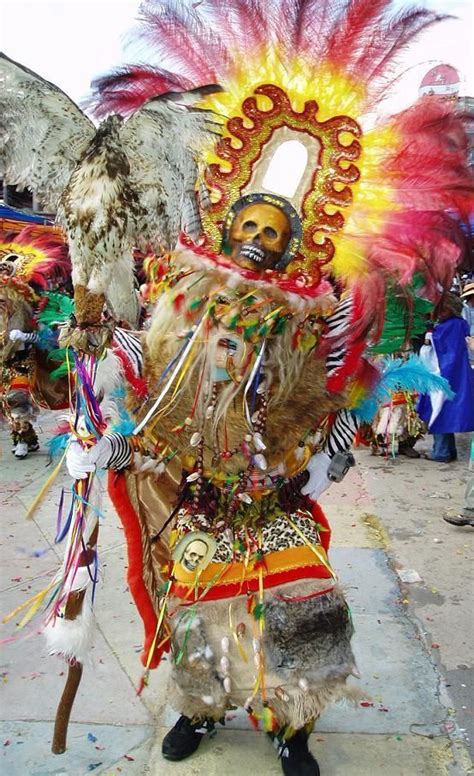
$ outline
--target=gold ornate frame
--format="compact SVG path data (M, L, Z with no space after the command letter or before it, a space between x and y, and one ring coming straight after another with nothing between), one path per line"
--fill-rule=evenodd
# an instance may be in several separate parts
M232 117L226 124L227 135L218 142L215 153L223 162L210 164L205 172L205 180L210 191L212 204L203 215L203 224L209 247L216 252L220 251L223 225L229 210L245 189L246 193L252 190L251 178L255 168L276 130L283 127L315 137L320 145L318 157L307 161L311 167L310 186L302 199L301 214L303 233L301 251L288 265L287 272L300 271L318 275L320 266L330 262L334 254L334 245L330 236L342 228L345 220L342 210L352 203L352 186L359 178L359 168L353 163L361 155L361 146L357 139L362 133L359 124L348 116L339 115L322 122L317 121L318 103L314 100L307 101L301 113L294 111L287 94L280 88L270 83L256 87L253 95L245 99L241 106L244 118ZM255 95L262 95L270 100L271 106L267 111L259 108Z

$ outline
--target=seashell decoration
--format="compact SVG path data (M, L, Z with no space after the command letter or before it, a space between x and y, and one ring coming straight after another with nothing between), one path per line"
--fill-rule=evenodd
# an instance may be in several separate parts
M221 645L224 655L228 655L230 650L230 639L226 636L224 636L221 640Z

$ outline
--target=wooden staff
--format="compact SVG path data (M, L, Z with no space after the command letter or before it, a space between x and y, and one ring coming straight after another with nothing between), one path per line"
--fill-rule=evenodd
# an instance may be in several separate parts
M82 676L83 666L80 662L76 661L69 665L66 683L57 708L52 745L51 750L53 754L63 754L66 750L66 744L69 721L73 705ZM69 593L64 618L71 621L76 619L82 611L86 589ZM97 521L87 544L87 548L82 557L78 568L92 565L96 553L99 525Z
M104 348L109 337L109 331L101 325L101 316L105 299L102 294L97 295L93 294L83 286L76 285L74 290L75 310L75 315L78 326L74 325L67 327L62 336L65 340L59 342L63 346L71 346L81 353L99 355ZM83 668L81 662L75 661L69 665L66 683L56 713L52 750L53 754L62 754L66 749L67 734L69 721L73 705L82 676ZM82 611L86 590L75 592L71 592L67 601L64 615L66 620L75 620ZM97 544L98 532L98 521L92 532L78 567L89 565L93 562ZM93 332L95 326L98 332Z

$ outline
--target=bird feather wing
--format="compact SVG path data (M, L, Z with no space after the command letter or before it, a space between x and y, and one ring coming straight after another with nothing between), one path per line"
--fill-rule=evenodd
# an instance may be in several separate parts
M136 220L135 225L137 241L144 241L161 248L173 249L182 229L193 238L200 234L201 226L195 188L199 174L200 158L204 147L218 131L219 125L211 112L194 108L193 103L200 98L199 89L189 93L168 95L164 98L151 99L129 119L123 125L122 134L123 148L130 162L132 187L137 193L144 215Z
M4 175L8 183L31 189L46 207L56 210L61 195L78 161L95 133L94 124L64 92L29 69L15 62L0 52L0 158L3 157Z

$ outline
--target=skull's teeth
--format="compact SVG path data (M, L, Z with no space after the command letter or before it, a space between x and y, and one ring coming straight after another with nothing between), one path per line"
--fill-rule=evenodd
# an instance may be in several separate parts
M252 244L244 244L241 248L241 255L257 263L261 263L265 257L265 252L260 248Z

